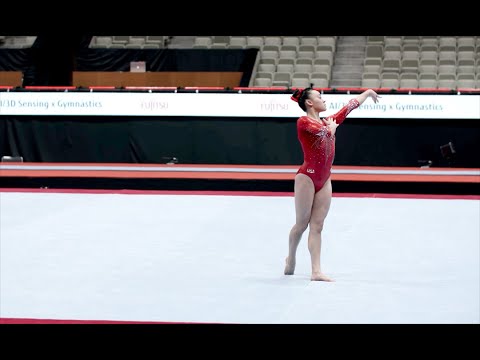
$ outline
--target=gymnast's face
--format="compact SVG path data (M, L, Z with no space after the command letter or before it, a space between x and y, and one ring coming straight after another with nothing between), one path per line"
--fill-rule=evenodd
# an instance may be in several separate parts
M314 90L310 91L309 96L306 102L310 106L317 112L321 112L326 110L326 103L324 99L322 99L321 95L317 90Z

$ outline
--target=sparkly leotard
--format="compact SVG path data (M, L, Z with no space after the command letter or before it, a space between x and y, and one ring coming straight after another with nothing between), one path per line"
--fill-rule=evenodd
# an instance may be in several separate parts
M328 179L331 173L331 169L335 154L335 135L331 133L323 119L319 121L306 116L302 116L297 121L297 128L298 138L301 144L304 156L304 162L297 172L307 175L312 179L316 192L320 190ZM360 105L356 99L352 99L336 113L329 117L335 119L337 124L341 124L349 113Z

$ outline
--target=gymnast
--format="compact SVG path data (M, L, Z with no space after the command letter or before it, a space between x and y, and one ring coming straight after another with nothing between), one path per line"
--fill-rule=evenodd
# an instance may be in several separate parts
M368 89L352 99L335 114L324 118L320 118L320 113L326 110L326 103L319 92L311 86L302 90L297 88L291 97L306 114L297 119L297 135L303 151L304 161L295 176L294 185L295 223L289 232L288 253L284 271L284 275L293 275L295 270L297 248L304 232L309 226L308 243L308 249L310 254L312 271L311 281L334 281L323 273L320 264L320 257L323 225L330 207L332 195L331 170L335 154L335 135L336 129L345 119L350 112L359 107L369 96L376 104L380 97L374 90Z

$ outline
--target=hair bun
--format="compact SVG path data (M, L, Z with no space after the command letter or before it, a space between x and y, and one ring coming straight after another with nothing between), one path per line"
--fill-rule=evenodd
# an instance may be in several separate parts
M302 94L303 90L296 89L294 93L292 94L291 99L292 100L298 103L299 100Z

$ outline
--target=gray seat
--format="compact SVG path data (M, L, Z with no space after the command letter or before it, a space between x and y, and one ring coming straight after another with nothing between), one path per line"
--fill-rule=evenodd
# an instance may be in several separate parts
M273 74L273 77L272 86L281 86L290 87L292 73L290 72L277 72Z
M383 59L384 51L384 46L380 45L366 45L366 49L365 56L367 58L378 58Z
M264 46L265 45L272 45L281 46L282 44L282 37L280 36L265 36L263 39Z
M294 87L308 87L310 84L310 73L302 72L296 72L292 74L291 81L291 86Z
M363 72L376 72L380 73L381 72L383 63L381 59L377 58L365 58L363 64Z
M419 88L437 88L437 74L431 73L420 73L419 75L419 79L418 84Z
M329 87L329 79L330 75L326 73L320 72L310 73L310 80L314 87L325 88Z
M380 88L380 79L362 79L361 83L361 87L364 88Z
M383 60L382 71L383 73L388 72L392 72L399 73L401 69L401 63L399 59L385 59Z
M401 73L399 79L399 87L402 88L418 88L418 74L416 73Z
M442 88L455 89L456 87L457 82L456 75L453 73L439 73L437 79L437 86L438 88Z
M475 72L475 60L473 59L459 59L457 62L457 74L467 73L471 73L474 74Z
M264 45L264 37L262 36L247 36L247 42L246 47L253 48L262 48Z
M473 73L459 73L461 74L457 74L456 85L457 88L475 88L476 84L475 74Z
M418 71L420 73L437 73L438 61L435 59L424 59L420 61Z
M254 83L254 87L271 87L272 85L272 80L267 78L255 78Z
M229 46L227 47L232 48L232 47L239 48L245 48L247 44L247 40L246 36L231 36L230 39Z

